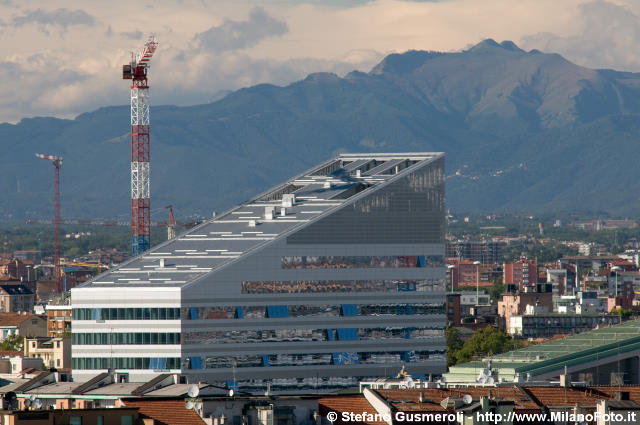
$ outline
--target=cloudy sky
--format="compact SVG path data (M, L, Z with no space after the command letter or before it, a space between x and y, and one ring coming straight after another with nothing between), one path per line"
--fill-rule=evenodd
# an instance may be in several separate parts
M0 0L0 122L16 122L25 117L42 116L70 117L102 106L128 104L128 85L120 79L121 66L129 60L131 51L140 49L149 34L154 32L160 43L150 73L152 103L186 105L209 102L227 91L260 83L287 84L315 71L329 71L342 75L353 69L367 71L386 54L414 49L449 51L463 50L485 38L515 41L521 48L560 53L580 65L640 72L640 0L445 0L418 1L400 0L159 0L134 2L119 0L102 1L96 0L74 1Z

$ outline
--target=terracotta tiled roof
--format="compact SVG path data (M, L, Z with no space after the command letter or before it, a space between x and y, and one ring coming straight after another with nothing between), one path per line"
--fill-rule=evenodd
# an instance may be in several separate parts
M26 320L36 315L30 313L26 314L12 313L8 313L2 312L0 315L0 327L17 326Z
M11 357L22 356L23 354L23 352L21 351L9 350L0 350L0 357Z
M205 423L195 411L186 409L184 400L124 400L125 407L137 407L142 418L149 418L154 420L154 424L159 425L205 425Z
M580 388L574 387L569 388L555 387L530 386L523 388L532 398L547 407L570 406L577 404L584 406L595 406L598 400L611 398L608 395L593 387L584 387Z
M382 421L347 421L349 422L342 421L342 412L345 412L357 414L364 414L365 412L368 414L375 415L376 411L362 395L354 395L352 396L339 396L322 398L318 400L319 409L319 413L322 417L326 417L329 412L334 412L338 414L338 419L332 423L338 425L344 424L369 425L386 425L386 422Z

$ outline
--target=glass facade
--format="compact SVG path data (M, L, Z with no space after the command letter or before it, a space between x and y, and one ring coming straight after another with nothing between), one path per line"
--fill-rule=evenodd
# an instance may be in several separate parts
M444 263L443 256L436 256L414 255L412 256L287 256L282 258L281 263L282 269L294 269L359 268L413 268L436 267L443 267Z
M72 333L72 344L83 345L105 345L109 344L126 345L134 345L141 344L146 345L181 344L181 333L145 333L137 332L135 333Z
M275 330L245 330L223 331L193 331L184 333L183 344L232 344L266 342L275 342L328 341L336 339L334 329L279 329ZM426 327L416 328L394 327L386 327L384 328L362 328L356 329L358 340L408 339L429 339L444 338L443 329L438 329Z
M445 223L445 191L444 156L423 167L376 190L372 193L348 205L296 232L287 237L287 244L308 244L312 245L331 244L400 244L423 243L444 243Z
M104 369L112 368L125 369L146 369L155 370L180 369L181 365L181 358L164 358L130 357L74 357L72 360L72 368L79 370Z
M426 280L354 280L318 281L314 280L298 281L243 281L241 290L243 294L293 293L316 293L369 292L400 292L423 291L439 291L444 290L444 284L442 280L436 279L430 279Z
M73 308L72 315L73 320L175 320L180 319L180 308L170 308Z

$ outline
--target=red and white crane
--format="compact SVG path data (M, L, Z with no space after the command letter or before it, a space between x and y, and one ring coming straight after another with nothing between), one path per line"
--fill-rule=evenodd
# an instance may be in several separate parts
M49 160L53 163L54 169L54 251L54 277L57 284L57 291L62 293L62 275L60 261L60 188L60 178L59 174L63 161L63 157L52 155L47 155L36 153L36 157L43 159Z
M132 79L130 100L131 108L131 236L131 253L132 257L139 255L150 248L150 158L149 143L150 137L149 102L149 87L147 77L150 61L158 45L154 36L151 36L145 44L143 49L134 57L130 63L123 66L123 79Z

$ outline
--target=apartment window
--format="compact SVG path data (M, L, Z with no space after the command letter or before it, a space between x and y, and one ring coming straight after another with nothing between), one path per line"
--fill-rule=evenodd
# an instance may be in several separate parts
M133 416L131 415L125 415L121 417L121 422L120 420L121 425L133 425Z
M96 420L96 424L99 425L104 425L104 416L97 416Z
M70 416L69 420L69 424L72 425L82 425L82 417L80 416Z

